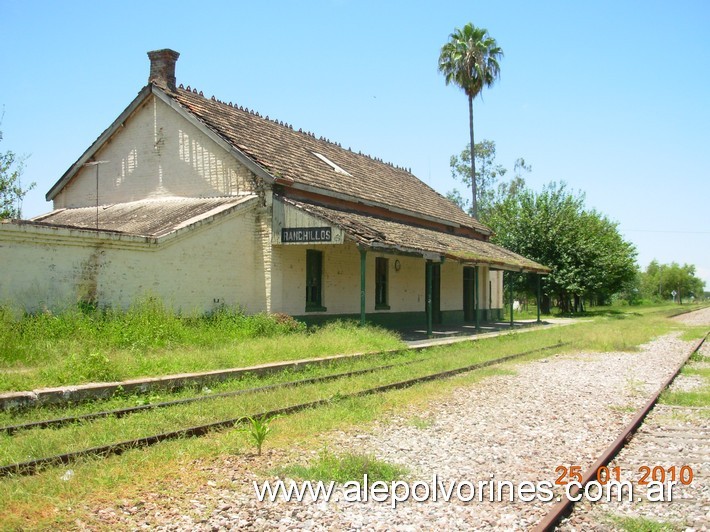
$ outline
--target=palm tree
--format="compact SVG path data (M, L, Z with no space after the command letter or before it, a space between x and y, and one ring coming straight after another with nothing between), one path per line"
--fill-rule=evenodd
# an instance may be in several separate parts
M499 59L503 57L503 52L485 28L476 28L472 23L468 23L461 29L457 28L449 37L449 41L441 49L439 60L439 71L444 74L447 85L453 83L461 88L468 96L471 157L472 215L477 218L478 212L475 164L473 114L473 99L482 92L483 88L492 86L500 74Z

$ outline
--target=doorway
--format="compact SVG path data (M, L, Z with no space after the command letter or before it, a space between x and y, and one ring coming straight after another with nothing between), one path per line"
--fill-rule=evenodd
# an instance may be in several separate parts
M431 267L432 283L432 324L441 324L442 320L442 316L440 306L441 264L439 263L432 263ZM429 269L426 269L425 282L425 295L428 291L429 281ZM427 321L428 319L428 310L425 296L425 311L427 315Z
M464 321L469 322L475 321L475 277L476 269L473 267L463 267L463 299Z

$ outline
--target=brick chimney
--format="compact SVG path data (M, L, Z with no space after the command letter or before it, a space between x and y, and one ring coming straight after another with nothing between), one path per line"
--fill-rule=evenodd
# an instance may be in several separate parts
M156 85L162 88L172 91L176 91L175 65L180 54L170 49L164 49L160 50L146 52L151 62L150 69L150 73L148 82Z

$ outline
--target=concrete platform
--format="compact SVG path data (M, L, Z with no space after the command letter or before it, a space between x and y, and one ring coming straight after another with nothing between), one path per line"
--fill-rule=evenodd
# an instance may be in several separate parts
M508 322L489 322L481 324L479 330L472 324L466 324L455 326L434 326L432 333L433 338L428 338L426 329L422 328L403 329L398 331L405 342L411 347L426 347L438 345L444 345L457 342L473 340L495 336L512 332L527 332L531 330L535 330L539 327L568 325L580 321L576 319L550 318L538 323L536 319L514 321L513 326Z
M315 365L324 365L332 362L380 354L382 352L365 352L352 354L269 363L255 366L153 377L147 377L118 382L104 382L4 393L0 395L0 410L8 410L47 405L56 405L111 398L116 392L141 394L157 390L174 390L189 386L200 386L215 382L238 378L247 374L266 374L283 370ZM409 349L419 350L429 347L479 339L515 332L528 332L544 327L566 325L579 321L571 319L549 319L537 325L536 320L522 320L514 322L512 329L509 322L483 324L479 331L469 325L438 327L433 332L434 338L427 338L426 330L415 328L398 331Z

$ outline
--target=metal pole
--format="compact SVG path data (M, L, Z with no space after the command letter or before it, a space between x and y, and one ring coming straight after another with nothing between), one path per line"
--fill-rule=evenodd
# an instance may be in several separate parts
M366 253L366 249L360 249L360 326L364 326L366 319Z
M541 297L541 275L538 274L537 277L537 323L541 323L540 315Z
M433 282L433 269L431 260L426 260L426 302L427 324L427 337L430 338L433 336L433 306L432 302Z
M99 161L95 161L89 162L84 164L85 167L92 166L96 166L96 210L95 217L96 229L99 230L99 165L110 161L104 160Z
M98 231L99 225L99 171L99 164L97 164L96 167L96 228Z
M512 328L514 324L513 309L513 296L514 298L513 291L513 271L509 272L510 295L510 324L511 328Z

